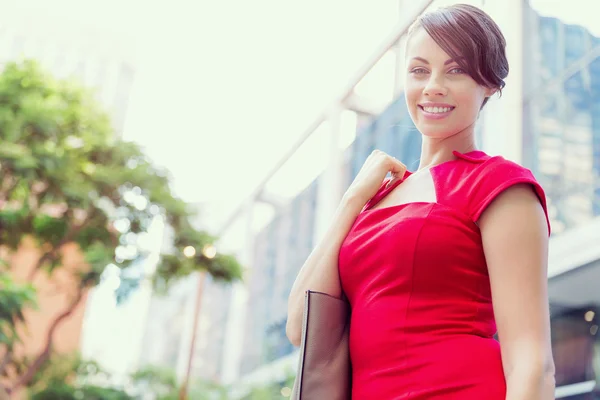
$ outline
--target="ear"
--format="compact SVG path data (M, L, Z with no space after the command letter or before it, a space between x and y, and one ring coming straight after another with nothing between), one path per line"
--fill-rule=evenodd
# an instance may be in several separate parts
M488 98L492 96L493 95L498 92L498 88L490 88L486 87L485 90L485 97Z

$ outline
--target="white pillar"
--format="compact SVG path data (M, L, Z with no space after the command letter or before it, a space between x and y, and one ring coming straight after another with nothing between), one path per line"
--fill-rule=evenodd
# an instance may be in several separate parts
M508 159L519 163L522 162L523 128L523 36L523 0L505 0L503 1L485 1L483 9L497 22L505 37L507 42L506 50L509 64L509 75L506 81L506 87L500 99L494 95L485 107L483 117L483 149L491 155L502 155Z
M224 384L229 384L233 383L239 378L243 351L245 326L247 313L248 289L245 282L234 284L232 290L232 297L225 332L225 341L223 353L221 378ZM252 268L255 232L253 231L254 201L252 198L246 206L245 215L246 221L244 247L243 251L239 260L244 268ZM248 274L246 272L244 279Z
M394 53L395 51L395 65L394 88L394 98L398 97L402 92L404 88L405 79L406 73L405 47L406 43L406 35L404 35L398 42L395 46Z
M333 108L327 121L330 129L329 136L329 159L327 167L320 177L318 183L317 206L314 233L315 242L319 242L329 227L332 219L343 195L343 155L340 146L340 122L342 109L338 106Z
M404 36L396 44L394 49L395 55L395 65L394 88L394 98L396 98L402 91L404 87L405 71L405 51L406 35L402 35ZM406 0L397 0L398 4L398 21L400 22L406 18L407 2Z
M199 273L195 273L182 282L175 286L176 290L188 292L185 299L183 324L176 365L176 375L179 382L182 382L186 375L188 366L191 349L191 344L194 327L195 313L196 309L195 306L198 293L199 283L200 278ZM170 292L167 296L171 299L161 303L162 311L171 309L171 306L165 302L174 302L176 298Z

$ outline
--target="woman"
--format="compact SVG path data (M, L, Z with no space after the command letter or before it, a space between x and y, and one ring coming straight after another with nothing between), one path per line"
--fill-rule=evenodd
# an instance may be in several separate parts
M351 305L350 351L353 369L353 399L398 399L523 400L554 399L554 366L551 351L547 289L547 262L549 229L544 192L529 171L501 157L491 157L475 149L474 125L489 97L502 90L508 71L504 38L495 22L484 12L472 6L456 5L423 15L409 31L406 54L407 63L406 100L411 117L423 137L419 170L413 173L391 156L377 150L369 157L342 200L330 228L301 269L289 297L287 333L292 343L299 345L305 291L309 289L340 297L343 290ZM498 331L499 342L493 339ZM389 172L393 178L384 180Z

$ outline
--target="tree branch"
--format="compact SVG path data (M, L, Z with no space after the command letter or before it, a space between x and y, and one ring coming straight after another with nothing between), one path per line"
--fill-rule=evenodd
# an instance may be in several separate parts
M56 247L42 255L38 260L36 264L29 274L28 276L28 280L29 282L33 281L34 278L38 271L42 266L45 262L50 261L55 257L57 252L63 244L62 241Z
M46 343L42 351L28 368L25 373L18 378L14 385L10 388L9 393L14 392L17 388L29 384L37 372L50 357L53 341L53 335L60 324L72 314L83 298L84 288L80 287L75 297L66 309L59 315L55 319L50 326L46 335Z
M0 375L1 377L4 373L6 368L12 360L12 349L8 348L8 345L4 356L0 362Z
M28 280L30 283L34 279L36 274L45 262L54 260L58 255L58 251L66 244L72 241L76 236L84 227L87 222L87 219L75 227L56 245L51 249L41 256L34 267L31 271L28 276Z
M75 240L76 236L87 226L94 217L93 208L84 210L85 217L74 227L65 236L60 242L42 256L28 275L28 281L31 282L39 270L45 262L54 260L61 248L64 245ZM76 219L76 216L72 207L68 207L64 215L66 217L70 220ZM116 239L115 246L117 245L118 239Z

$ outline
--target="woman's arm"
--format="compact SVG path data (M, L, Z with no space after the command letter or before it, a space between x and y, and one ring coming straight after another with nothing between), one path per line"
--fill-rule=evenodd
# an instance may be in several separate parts
M498 196L484 212L478 222L481 231L484 250L490 277L495 317L497 325L507 386L507 400L547 400L554 399L554 365L551 348L549 306L547 288L548 238L548 228L545 215L539 200L530 185L523 184L511 187Z
M344 197L336 212L335 216L326 234L307 259L293 285L288 302L288 319L286 325L286 333L291 343L296 346L300 346L305 291L309 289L329 294L337 298L341 298L341 287L338 269L338 256L342 243L365 203L353 197Z
M376 149L368 158L344 196L336 212L329 229L303 265L295 281L288 299L288 317L286 325L286 334L291 343L296 346L300 345L305 292L309 290L322 292L339 298L342 292L339 278L338 265L339 252L342 244L357 217L369 199L376 194L388 172L391 172L394 179L402 178L407 168L398 160Z

